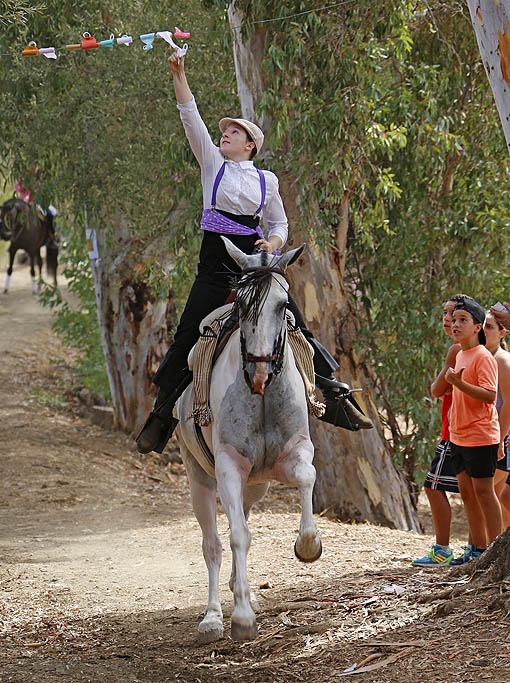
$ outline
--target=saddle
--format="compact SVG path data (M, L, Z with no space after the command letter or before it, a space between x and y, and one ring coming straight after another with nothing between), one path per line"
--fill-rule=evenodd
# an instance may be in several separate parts
M213 366L233 333L239 326L237 312L233 304L228 304L217 309L204 318L200 326L200 338L188 355L188 366L193 372L194 403L190 416L198 426L207 426L213 418L209 403L210 380ZM309 412L316 417L321 417L325 410L325 405L317 400L315 393L315 388L313 360L313 350L299 328L295 324L294 315L287 310L287 338L292 350L298 371L303 379Z

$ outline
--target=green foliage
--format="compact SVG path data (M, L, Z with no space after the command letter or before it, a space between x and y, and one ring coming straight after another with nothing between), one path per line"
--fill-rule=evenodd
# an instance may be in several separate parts
M26 2L23 0L0 0L0 27L5 29L15 25L18 27L18 32L26 25L30 17L44 10L44 4L36 5L32 2Z
M53 329L64 343L78 352L74 370L78 378L95 393L106 398L111 398L105 366L97 315L94 286L91 273L87 261L83 261L82 255L85 247L84 233L82 230L67 247L65 258L66 265L63 270L70 296L64 302L60 290L51 285L44 285L40 294L40 301L55 311Z
M192 276L199 246L200 178L198 167L185 140L174 97L165 43L157 38L152 51L144 51L137 35L148 31L190 27L193 33L188 56L188 73L202 113L212 132L217 131L217 102L235 98L235 74L224 69L223 12L204 10L199 1L178 0L171 7L149 0L80 3L56 0L46 12L28 17L26 26L12 25L3 38L2 47L16 55L0 59L0 84L3 107L0 129L0 162L9 185L21 175L29 185L32 181L32 169L37 166L42 183L36 200L43 205L52 203L60 210L57 221L67 245L63 272L77 301L72 307L61 300L58 292L47 289L42 299L56 311L56 328L68 342L81 350L80 371L96 391L106 392L106 378L96 317L94 293L85 244L83 214L86 206L91 226L101 232L108 251L101 256L112 265L112 276L132 277L134 273L148 282L154 296L166 297L171 288L180 304ZM113 48L72 52L58 51L58 60L20 57L21 48L32 38L41 46L77 43L86 29L98 40L127 33L135 37L131 47L117 45ZM127 218L127 230L119 231L118 215ZM175 269L168 275L168 262L176 262Z
M248 22L266 20L266 57L264 63L265 88L261 106L273 119L269 142L274 153L274 171L298 179L302 200L300 209L311 236L320 244L334 246L343 199L348 196L350 215L346 279L362 317L357 354L376 369L382 406L389 417L398 416L393 433L396 459L411 469L430 459L439 430L439 406L428 398L430 383L443 362L448 342L441 328L441 304L450 293L465 291L486 305L505 297L510 246L501 236L508 230L509 200L507 189L509 161L498 116L479 54L467 6L454 2L375 2L365 0L296 16L284 23L267 20L310 10L310 3L236 0L236 5L246 12Z
M265 31L264 90L260 107L272 117L269 143L274 155L267 165L300 185L302 221L317 243L334 248L343 199L348 197L350 216L345 278L362 319L357 354L376 369L381 405L393 427L395 457L411 471L429 460L439 429L439 406L428 398L428 386L442 363L448 343L440 328L441 303L452 292L465 291L487 305L508 291L509 243L501 238L509 226L508 159L495 105L486 79L466 6L453 0L382 1L362 0L313 11L305 0L235 0L248 17L244 32ZM181 301L188 288L199 244L198 218L201 208L198 168L185 141L174 104L168 67L158 44L149 54L133 47L62 54L57 63L15 57L0 62L3 107L0 157L16 177L37 165L43 179L40 200L61 207L68 241L74 250L66 270L81 304L71 311L55 302L62 315L61 332L82 349L101 348L93 313L94 297L79 218L86 204L96 227L105 232L112 258L137 271L162 295L171 287ZM171 26L194 27L187 71L207 126L214 132L219 112L238 114L231 44L225 21L226 0L179 1L172 6ZM58 45L76 41L86 29L98 38L126 32L134 34L168 26L168 8L147 0L130 3L93 1L86 6L57 0L46 17L29 19L27 37ZM165 279L158 254L145 256L147 247L160 238L178 259L170 283ZM120 212L129 218L128 236L115 233L113 215ZM15 42L17 28L12 26L8 41Z
M51 392L44 389L45 388L39 387L41 388L36 388L31 391L31 396L35 398L38 402L45 406L49 407L53 409L65 407L66 403L65 399L57 394Z

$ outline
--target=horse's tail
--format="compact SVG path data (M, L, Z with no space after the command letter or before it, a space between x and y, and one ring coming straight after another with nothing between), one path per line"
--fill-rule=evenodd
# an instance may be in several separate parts
M56 241L50 240L46 245L46 263L47 273L52 275L56 279L56 275L58 263L58 255L59 247Z

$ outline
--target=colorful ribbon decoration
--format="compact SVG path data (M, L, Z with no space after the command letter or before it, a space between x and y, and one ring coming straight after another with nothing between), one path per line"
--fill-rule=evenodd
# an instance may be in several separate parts
M54 47L38 48L36 43L33 41L31 41L28 46L24 48L22 52L22 56L33 56L42 55L48 58L53 59L57 58L56 52Z
M110 38L99 42L88 32L84 32L80 43L65 45L62 49L67 51L96 49L102 47L113 48L115 44L129 46L133 41L133 36L125 34L115 39L114 34L110 34ZM186 55L188 48L187 42L181 46L177 45L173 40L171 31L162 31L142 34L139 37L144 44L143 50L147 51L152 50L154 39L158 37L164 40L177 51L177 58ZM57 59L57 48L53 47L38 48L36 41L31 41L22 51L22 56L33 56L42 55L50 59ZM173 35L175 38L182 39L190 37L190 33L182 31L176 26Z

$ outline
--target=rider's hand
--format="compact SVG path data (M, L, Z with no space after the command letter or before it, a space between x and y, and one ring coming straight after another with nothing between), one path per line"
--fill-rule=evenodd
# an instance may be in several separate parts
M267 241L264 239L260 239L255 242L255 246L257 246L262 249L263 249L269 253L273 253L276 250L281 247L282 243L281 239L276 236L271 236Z
M174 75L180 75L184 73L184 57L177 57L176 51L169 56L168 61L171 70Z

